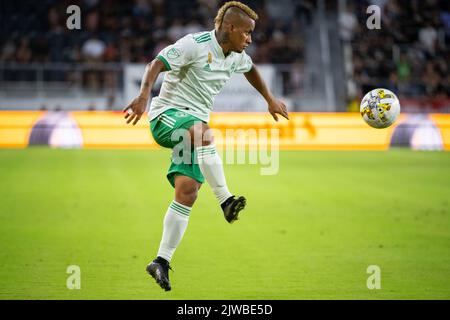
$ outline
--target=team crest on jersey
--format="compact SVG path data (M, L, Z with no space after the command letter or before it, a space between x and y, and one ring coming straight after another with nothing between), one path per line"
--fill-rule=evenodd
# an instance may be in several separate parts
M212 56L211 52L208 52L208 58L207 62L208 64L212 63Z
M180 57L181 56L181 52L180 50L176 48L174 48L170 49L167 53L167 57L170 59L176 59Z
M236 68L236 65L233 61L233 64L231 66L231 72L234 72Z

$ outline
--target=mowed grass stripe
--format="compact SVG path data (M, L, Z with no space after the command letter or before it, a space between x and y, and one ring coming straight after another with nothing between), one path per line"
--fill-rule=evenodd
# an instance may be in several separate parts
M219 206L207 183L202 188L191 212L189 226L171 264L177 272L171 273L173 291L163 292L145 272L145 265L155 257L161 238L164 215L173 199L174 191L165 178L169 164L170 150L151 151L143 150L57 150L42 148L21 150L0 150L1 179L0 224L0 263L0 299L450 299L450 293L450 233L449 204L450 158L448 153L395 150L388 152L280 152L279 172L272 176L261 175L261 168L268 165L227 165L225 171L231 192L246 196L248 204L239 221L230 226L225 220ZM78 265L81 269L81 290L68 290L66 286L68 265ZM378 265L381 271L381 290L369 290L366 286L368 265ZM246 268L236 268L235 260Z

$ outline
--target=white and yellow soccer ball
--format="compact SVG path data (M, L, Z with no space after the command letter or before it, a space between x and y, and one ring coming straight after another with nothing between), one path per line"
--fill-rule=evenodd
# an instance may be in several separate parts
M362 100L360 106L360 112L362 117L366 123L375 128L386 128L392 125L398 117L400 113L400 103L396 95L392 91L381 88L377 88L367 93Z

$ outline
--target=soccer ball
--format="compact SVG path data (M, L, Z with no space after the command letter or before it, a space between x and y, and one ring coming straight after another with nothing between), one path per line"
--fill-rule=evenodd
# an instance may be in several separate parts
M377 88L367 93L362 100L360 106L360 113L366 123L375 128L386 128L392 125L398 117L400 113L400 104L398 98L394 93L387 89Z

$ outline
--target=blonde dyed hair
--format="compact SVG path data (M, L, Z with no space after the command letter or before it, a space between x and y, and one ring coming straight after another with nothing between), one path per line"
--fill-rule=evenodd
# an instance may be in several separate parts
M234 7L238 8L242 11L248 16L252 19L256 21L258 19L258 15L251 8L244 4L238 1L229 1L222 5L218 11L216 16L214 20L215 26L215 30L219 30L219 29L222 24L224 16L226 12L229 8Z

